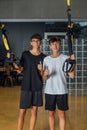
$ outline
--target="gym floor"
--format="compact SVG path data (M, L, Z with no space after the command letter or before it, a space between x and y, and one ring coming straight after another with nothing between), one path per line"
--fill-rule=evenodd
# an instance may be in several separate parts
M16 86L12 88L8 87L0 87L0 130L17 130L17 123L19 107L20 88L20 86ZM87 130L87 96L79 97L81 96L76 97L74 96L70 96L69 99L69 109L66 113L66 130ZM49 130L48 122L47 111L44 110L44 107L40 107L42 108L39 108L37 122L35 130ZM26 114L25 121L24 130L28 130L29 124L30 110L28 110ZM56 112L55 125L55 130L59 130L58 127L58 123L57 114Z

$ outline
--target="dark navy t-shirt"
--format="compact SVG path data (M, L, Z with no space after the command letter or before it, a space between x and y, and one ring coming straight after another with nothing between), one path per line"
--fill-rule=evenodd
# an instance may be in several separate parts
M40 62L41 61L43 65L43 60L45 56L46 55L42 53L38 55L34 55L32 54L28 51L24 51L22 54L22 56L20 62L20 63L23 68L23 77L21 89L24 90L34 91L38 91L42 90L43 82L42 83L42 78L40 74L38 69L38 65Z

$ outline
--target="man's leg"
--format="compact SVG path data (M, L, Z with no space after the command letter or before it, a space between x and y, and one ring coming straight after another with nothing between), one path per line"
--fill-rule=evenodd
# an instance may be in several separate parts
M26 111L26 109L20 109L19 111L18 124L18 130L23 130L24 120L25 115Z
M55 111L48 111L49 124L50 130L55 130Z
M31 110L30 123L29 130L34 130L36 122L37 116L38 107L34 106L31 108Z
M66 120L65 111L58 110L58 114L59 122L59 130L65 130L66 124Z

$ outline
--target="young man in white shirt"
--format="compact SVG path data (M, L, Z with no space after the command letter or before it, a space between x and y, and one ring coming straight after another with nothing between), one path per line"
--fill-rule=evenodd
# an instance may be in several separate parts
M48 56L44 58L43 66L44 70L43 79L46 80L46 84L44 89L45 95L45 109L48 110L49 124L50 130L55 130L55 116L56 104L58 108L59 127L60 130L65 130L66 122L66 120L65 111L68 110L68 92L66 78L66 73L63 72L62 68L65 61L68 57L69 56L60 53L61 42L60 38L54 37L49 40L49 44L50 48L52 51L52 55ZM73 71L68 73L68 74L70 78L74 78L75 73L74 69ZM73 55L71 55L70 59L75 60L75 56Z

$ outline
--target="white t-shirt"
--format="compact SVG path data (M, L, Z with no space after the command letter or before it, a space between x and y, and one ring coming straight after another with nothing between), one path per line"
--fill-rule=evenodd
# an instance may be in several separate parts
M52 95L60 94L64 94L68 93L67 84L66 78L66 74L64 73L62 69L64 62L68 57L67 55L61 54L60 55L60 56L56 58L53 58L50 56L45 57L43 63L43 68L44 70L47 65L49 70L49 75L47 81L46 79L46 84L44 88L44 92L47 94L54 94Z

